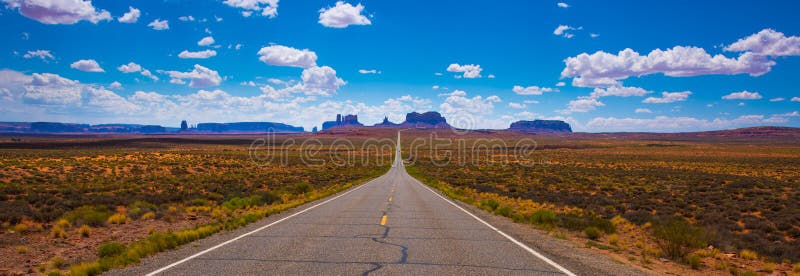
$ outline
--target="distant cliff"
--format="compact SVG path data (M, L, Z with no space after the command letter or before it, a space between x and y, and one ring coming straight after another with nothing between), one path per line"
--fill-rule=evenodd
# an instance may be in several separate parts
M354 127L363 127L364 125L358 121L357 115L351 115L342 116L341 114L337 114L336 121L327 121L322 124L322 130L325 130L333 128Z
M297 127L281 123L267 122L234 122L232 123L201 123L197 124L197 131L202 132L304 132L304 127Z
M530 133L571 133L572 130L569 124L563 121L557 120L535 120L533 121L519 121L515 122L510 125L509 130Z
M437 128L441 129L448 128L452 128L446 121L446 120L440 113L431 111L429 112L421 113L413 112L406 114L406 120L400 126L404 127L421 128Z

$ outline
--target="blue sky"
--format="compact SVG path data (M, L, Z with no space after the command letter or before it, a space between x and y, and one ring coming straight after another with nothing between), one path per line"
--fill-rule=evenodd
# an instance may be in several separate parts
M312 128L340 113L356 113L364 124L378 123L384 116L401 122L406 112L434 110L443 113L453 125L474 128L506 128L511 121L534 119L563 119L579 131L651 131L666 132L723 129L761 125L800 126L800 93L789 80L800 72L800 21L793 19L800 4L794 1L761 2L727 1L622 1L503 1L490 3L462 1L364 1L358 2L247 0L207 1L150 1L2 0L0 37L0 121L51 121L101 123L138 123L177 126L179 122L276 121Z

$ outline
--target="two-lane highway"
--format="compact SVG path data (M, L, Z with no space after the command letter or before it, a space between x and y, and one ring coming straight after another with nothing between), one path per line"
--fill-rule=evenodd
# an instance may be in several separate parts
M392 168L384 175L358 187L289 216L162 267L150 274L179 275L241 275L270 274L287 275L420 274L430 275L441 274L496 274L500 275L519 274L573 274L564 268L548 259L533 249L509 236L436 193L406 173L398 145Z

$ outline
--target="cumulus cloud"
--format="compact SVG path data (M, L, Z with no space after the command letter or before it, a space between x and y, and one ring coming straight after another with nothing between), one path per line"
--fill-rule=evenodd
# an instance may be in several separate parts
M662 98L654 97L649 97L644 100L643 99L643 103L671 103L676 102L683 101L687 100L692 93L691 91L685 91L681 92L662 92Z
M45 24L74 24L81 21L88 21L95 24L101 21L108 21L112 19L110 13L105 10L98 10L93 6L91 1L77 0L2 0L7 4L7 8L16 9L24 16Z
M172 71L165 71L163 72L171 77L170 83L183 84L185 80L189 80L189 86L193 88L203 88L217 86L221 83L222 79L217 71L204 67L196 63L193 70L188 72Z
M579 97L578 99L570 101L567 105L567 107L565 110L561 110L560 113L567 114L578 112L579 113L583 113L588 112L594 110L598 107L606 106L606 105L598 100L599 99L588 97Z
M229 6L244 9L242 13L243 16L247 17L251 16L255 12L259 12L260 15L265 16L269 18L273 18L277 16L278 0L225 0L223 3Z
M653 92L637 87L631 87L615 86L605 88L595 88L589 97L596 98L611 96L625 97L636 96L643 96Z
M649 109L645 108L636 108L635 111L635 113L651 113L653 112Z
M190 16L180 16L178 19L181 21L195 21L195 18L193 16L189 15Z
M338 88L346 84L346 82L336 76L336 72L333 68L326 66L318 67L314 66L303 70L301 77L303 84L303 88L306 94L328 96L335 93Z
M217 52L214 50L206 50L195 52L190 52L186 50L185 50L180 53L179 53L178 57L184 59L204 59L216 56Z
M140 17L140 10L132 7L129 7L129 12L125 13L123 16L118 18L118 21L122 23L135 23L137 22L139 17Z
M562 78L573 78L573 85L584 87L605 87L619 85L619 81L634 76L641 76L659 73L669 76L693 76L713 74L748 74L752 76L759 76L769 72L775 63L762 55L753 54L749 52L741 54L738 58L729 58L722 55L711 56L702 48L677 46L666 50L656 49L644 56L631 49L625 49L616 54L599 51L592 54L583 53L565 60L565 67L561 73Z
M324 8L320 10L319 21L320 24L327 27L338 28L345 28L351 25L371 25L371 21L365 16L361 14L365 7L359 3L355 6L341 1L337 1L335 6L326 9Z
M468 97L466 92L460 90L456 90L448 94L442 94L447 96L442 104L439 105L439 112L447 118L448 123L455 127L466 129L491 128L503 128L507 127L510 120L509 118L494 119L489 117L494 112L495 103L501 102L501 99L495 95L484 97L480 96Z
M792 102L800 102L800 97L793 97L789 100Z
M781 97L776 97L778 98L773 98L768 101L772 102L780 102L785 100L785 98Z
M517 85L512 88L513 92L519 95L542 95L543 93L550 92L557 92L560 90L553 88L546 87L532 86L525 87Z
M781 32L776 31L772 29L764 29L757 33L741 39L724 48L726 51L743 52L750 52L761 55L776 56L796 56L800 55L800 37L796 36L787 37Z
M105 72L94 59L87 59L85 60L80 60L73 62L70 66L71 68L82 71L89 72Z
M214 38L212 36L208 36L203 38L197 42L197 45L202 46L208 46L214 44L215 42Z
M129 73L138 72L142 70L142 66L133 62L129 62L131 63L121 65L118 67L116 68L121 72L125 73Z
M116 81L115 81L113 82L109 85L110 90L111 89L120 89L122 88L122 84L120 82Z
M752 92L748 91L744 91L731 93L722 97L722 99L731 100L753 100L762 99L763 97L757 92Z
M258 50L259 60L267 64L277 66L287 66L304 68L308 68L316 66L317 57L316 53L307 49L300 50L295 48L278 45L274 45L270 46L264 47Z
M34 51L28 51L23 57L27 59L35 58L39 58L44 61L47 61L47 59L54 60L55 58L51 53L49 50L36 50Z
M469 78L481 78L481 71L483 70L480 65L472 64L468 64L462 65L455 63L448 65L446 70L449 72L463 73L463 75L457 75L458 77Z
M168 20L164 20L156 19L155 20L148 24L147 26L148 26L155 30L168 30L169 28Z
M568 8L571 6L566 3L562 2L558 2L557 5L560 8Z

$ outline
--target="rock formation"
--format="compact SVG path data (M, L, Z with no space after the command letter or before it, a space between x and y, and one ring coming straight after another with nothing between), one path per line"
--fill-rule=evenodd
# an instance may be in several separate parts
M400 125L401 127L416 128L430 128L443 129L452 128L446 121L446 120L441 114L437 112L429 111L430 112L420 113L414 112L406 114L406 120Z
M304 127L297 127L281 123L269 122L235 122L233 123L199 123L197 126L197 131L202 132L275 132L304 132Z
M336 121L327 121L322 124L322 130L325 130L333 128L354 127L363 127L364 125L359 122L357 115L351 115L342 116L341 114L337 114L337 118Z

